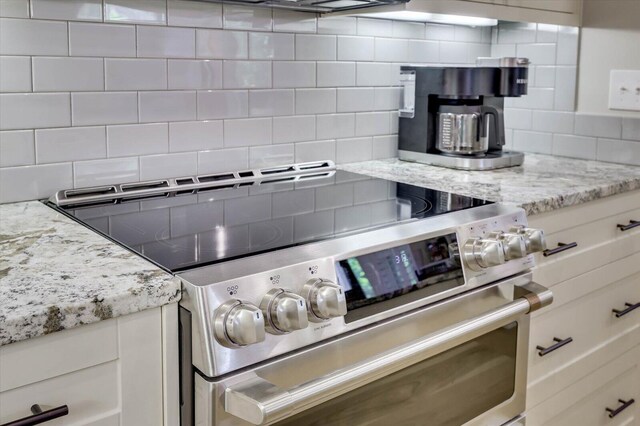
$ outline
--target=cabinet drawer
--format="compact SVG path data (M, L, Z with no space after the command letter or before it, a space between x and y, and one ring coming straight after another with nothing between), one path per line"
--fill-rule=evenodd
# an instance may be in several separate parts
M566 426L570 425L591 426L608 426L637 424L640 419L640 367L637 362L640 357L640 345L578 381L543 403L527 412L527 426ZM619 400L628 401L632 399L636 401L610 419L607 408L616 409L623 405Z
M542 314L531 319L529 363L529 382L531 386L545 380L554 380L559 371L584 360L588 355L603 346L609 346L605 351L616 351L616 346L613 342L621 336L631 333L640 326L640 308L617 319L612 310L624 308L625 303L640 303L640 272L577 299L559 308ZM541 356L542 350L538 346L546 348L552 347L555 343L556 348ZM558 345L554 338L564 341L571 338L571 342L563 346ZM588 373L584 370L577 377Z

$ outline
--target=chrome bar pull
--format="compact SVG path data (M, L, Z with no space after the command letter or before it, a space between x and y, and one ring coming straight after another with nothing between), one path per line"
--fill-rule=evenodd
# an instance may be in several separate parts
M611 310L615 315L616 318L619 318L631 312L639 307L640 307L640 302L634 304L626 303L625 304L626 308L621 310L615 309Z
M640 221L630 220L629 224L626 225L618 224L617 227L621 231L626 231L634 228L640 226Z
M556 343L546 348L542 346L536 346L536 349L538 349L538 355L542 357L574 341L571 336L565 339L562 339L555 337L553 339Z
M635 402L635 401L632 397L632 399L625 401L621 399L618 399L618 402L622 404L618 408L614 409L609 408L605 408L606 411L609 412L609 418L613 418L619 414Z
M552 249L547 249L543 251L543 256L547 257L553 255L557 254L570 249L577 247L577 242L567 243L563 243L559 242L557 247Z

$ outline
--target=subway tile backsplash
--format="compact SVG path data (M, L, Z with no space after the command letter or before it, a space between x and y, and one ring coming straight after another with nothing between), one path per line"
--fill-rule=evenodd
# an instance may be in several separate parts
M260 167L291 162L329 159L341 163L397 156L398 107L400 102L399 67L405 63L460 65L473 64L477 56L527 56L532 60L528 97L506 100L507 146L527 151L640 165L640 120L585 116L574 113L578 38L578 29L551 25L503 23L493 29L348 17L322 17L300 12L185 0L19 0L1 0L0 11L0 202L45 198L59 189Z

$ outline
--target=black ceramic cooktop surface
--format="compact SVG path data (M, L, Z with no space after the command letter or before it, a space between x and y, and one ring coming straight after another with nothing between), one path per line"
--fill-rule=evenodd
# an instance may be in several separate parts
M151 199L134 200L83 207L64 208L56 207L83 223L170 271L177 272L192 268L326 239L415 219L420 219L491 203L482 200L338 170L333 176L293 183L289 182L274 183L208 191L201 190L195 194L174 195Z

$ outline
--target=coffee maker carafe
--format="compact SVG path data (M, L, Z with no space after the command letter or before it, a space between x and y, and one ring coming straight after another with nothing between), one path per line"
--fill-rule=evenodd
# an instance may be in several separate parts
M475 67L401 66L401 80L404 88L403 107L400 111L399 128L399 159L467 170L484 170L521 165L525 156L521 153L503 150L505 139L503 111L504 97L517 97L527 94L528 58L479 58Z

